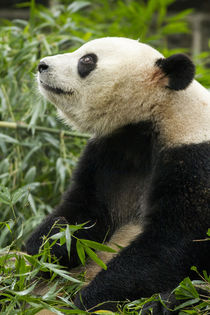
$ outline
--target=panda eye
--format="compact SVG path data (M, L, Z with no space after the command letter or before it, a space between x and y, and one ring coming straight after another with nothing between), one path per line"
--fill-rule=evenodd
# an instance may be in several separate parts
M87 54L80 58L78 64L78 72L80 76L80 77L84 78L92 71L96 68L97 58L98 57L94 54Z
M81 62L85 64L89 64L94 63L93 57L90 55L86 56L85 56L80 59Z

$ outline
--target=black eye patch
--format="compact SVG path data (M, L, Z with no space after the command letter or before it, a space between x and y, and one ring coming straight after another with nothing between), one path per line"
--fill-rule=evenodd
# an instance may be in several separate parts
M89 73L95 69L97 64L97 59L98 59L96 55L94 54L87 54L80 58L78 64L78 72L81 78L84 78L89 75Z

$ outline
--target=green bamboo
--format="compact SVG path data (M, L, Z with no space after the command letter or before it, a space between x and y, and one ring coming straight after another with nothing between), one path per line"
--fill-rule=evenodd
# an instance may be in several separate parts
M14 122L0 121L0 128L4 128L19 129L26 129L29 131L31 131L31 129L34 129L41 132L47 132L56 134L60 134L62 132L66 135L73 137L76 137L88 139L90 137L88 134L84 134L75 132L61 130L53 128L44 127L40 126L33 126L33 127L25 123L21 122Z

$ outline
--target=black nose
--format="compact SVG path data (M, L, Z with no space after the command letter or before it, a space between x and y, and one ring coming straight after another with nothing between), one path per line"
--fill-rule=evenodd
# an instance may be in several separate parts
M38 70L41 74L43 71L47 71L49 67L45 62L41 61L38 66Z

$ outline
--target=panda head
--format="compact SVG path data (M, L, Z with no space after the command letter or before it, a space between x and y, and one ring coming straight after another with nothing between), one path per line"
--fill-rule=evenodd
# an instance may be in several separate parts
M194 74L194 65L188 57L182 54L174 55L165 59L158 51L149 46L127 38L107 37L88 42L74 52L43 58L38 67L38 80L41 93L57 106L59 115L64 118L67 123L79 130L99 136L108 134L125 125L145 121L152 121L154 125L168 141L184 141L184 137L188 138L186 129L201 123L197 117L201 114L201 102L207 104L209 114L209 96L201 86L193 80ZM172 131L170 125L175 125ZM181 129L181 134L177 131Z

